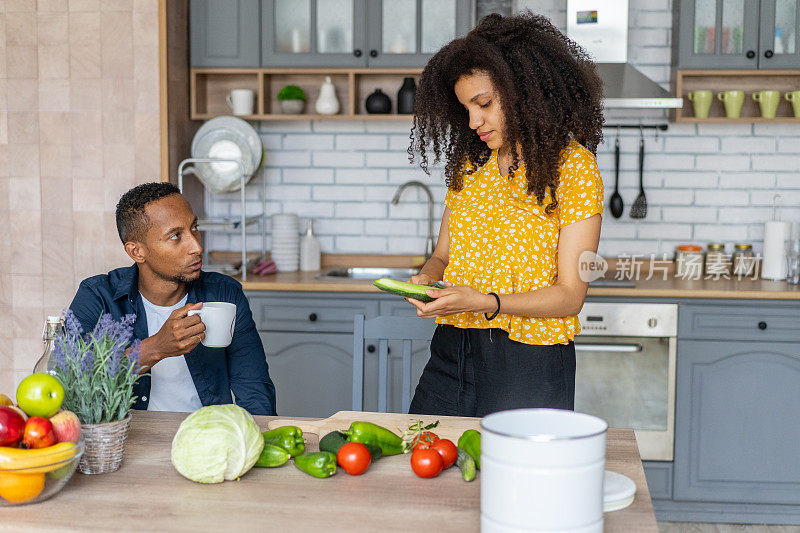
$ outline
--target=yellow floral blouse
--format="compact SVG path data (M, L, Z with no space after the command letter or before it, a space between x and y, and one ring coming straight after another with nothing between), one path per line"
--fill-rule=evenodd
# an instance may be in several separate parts
M449 226L449 263L444 274L444 280L459 285L469 286L483 293L494 292L501 294L528 292L555 284L557 280L557 258L559 229L603 212L603 185L593 154L572 139L562 154L559 183L556 193L559 205L554 215L546 215L545 210L549 197L549 190L540 206L535 197L527 194L524 165L515 172L513 180L500 175L496 150L492 152L491 159L471 175L464 175L464 188L460 191L448 190L445 202L450 211ZM437 318L438 324L450 324L460 328L500 328L508 332L510 339L527 344L548 345L568 343L580 332L577 316L554 318L531 318L501 313L490 322L480 313L466 312Z

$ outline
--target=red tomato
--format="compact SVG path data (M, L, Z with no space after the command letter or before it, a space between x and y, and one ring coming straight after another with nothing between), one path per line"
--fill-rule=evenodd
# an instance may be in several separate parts
M410 461L412 470L420 477L427 478L436 477L442 470L443 466L443 462L442 458L436 450L428 448L419 448L412 452Z
M455 462L458 455L458 451L456 446L450 439L440 439L433 443L430 447L438 452L442 458L443 462L443 469L446 469L452 466Z
M416 442L412 448L412 451L421 448L430 448L432 444L439 440L439 436L434 433L429 431L424 431L418 435L415 439Z
M366 471L371 462L371 457L368 449L364 444L356 442L349 442L340 447L336 455L338 464L342 467L345 472L350 475L359 475Z

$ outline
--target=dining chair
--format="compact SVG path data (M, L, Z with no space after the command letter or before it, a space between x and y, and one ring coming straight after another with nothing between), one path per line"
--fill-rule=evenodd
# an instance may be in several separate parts
M412 389L411 379L412 363L412 341L417 340L431 341L436 325L435 321L412 317L380 316L368 319L362 314L356 314L354 320L353 397L353 411L364 411L364 375L365 339L378 340L378 412L386 412L388 403L389 353L389 340L402 340L402 412L407 413L410 405Z

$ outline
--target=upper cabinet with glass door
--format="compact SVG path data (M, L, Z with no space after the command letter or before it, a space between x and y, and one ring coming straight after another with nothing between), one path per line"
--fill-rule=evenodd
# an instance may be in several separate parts
M678 12L677 42L678 46L677 68L719 69L724 68L743 69L800 68L797 41L798 26L797 9L800 0L679 0L674 4Z
M444 44L468 31L471 26L470 0L264 0L262 5L261 59L264 67L421 67Z

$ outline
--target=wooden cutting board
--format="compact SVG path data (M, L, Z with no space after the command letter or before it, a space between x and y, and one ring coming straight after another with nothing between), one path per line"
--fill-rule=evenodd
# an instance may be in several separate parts
M321 437L332 431L347 430L353 421L365 421L375 423L393 431L399 435L412 424L419 420L425 425L439 420L439 425L433 431L441 438L451 439L455 443L465 430L470 429L480 430L480 418L469 418L444 416L416 415L352 411L340 411L327 418L315 420L303 419L276 419L269 421L268 428L273 429L283 426L292 425L301 428L304 433L310 433Z

